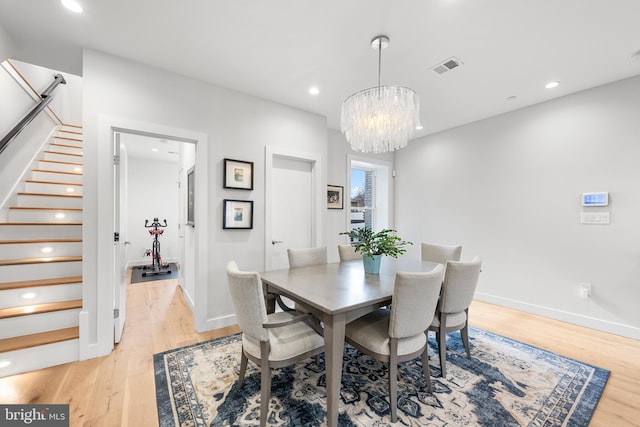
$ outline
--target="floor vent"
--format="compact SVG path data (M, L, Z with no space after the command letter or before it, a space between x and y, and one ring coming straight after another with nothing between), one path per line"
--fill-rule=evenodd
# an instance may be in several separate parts
M441 75L463 64L460 60L454 57L452 57L432 67L432 70L439 75Z

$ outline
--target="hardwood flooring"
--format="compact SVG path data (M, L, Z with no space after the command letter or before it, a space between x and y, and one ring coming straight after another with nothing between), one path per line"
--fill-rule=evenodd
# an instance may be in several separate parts
M70 426L121 426L142 427L158 425L153 367L153 354L174 348L238 332L237 326L199 334L194 332L193 319L175 280L163 280L128 285L127 318L121 343L107 356L63 365L0 379L0 403L70 403ZM617 336L475 301L470 310L471 323L476 326L610 370L611 375L590 425L598 427L640 426L640 341Z

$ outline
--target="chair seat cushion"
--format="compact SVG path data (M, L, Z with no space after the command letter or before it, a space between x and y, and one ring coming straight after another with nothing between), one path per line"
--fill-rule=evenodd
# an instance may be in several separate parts
M292 358L309 351L322 347L325 339L304 322L301 321L290 325L268 329L270 344L270 350L269 361L278 361ZM243 333L243 348L251 355L260 359L260 341L252 340ZM285 321L293 317L290 312L278 312L268 315L269 321Z
M462 328L465 324L467 320L467 316L465 311L455 313L447 314L446 321L446 328ZM440 325L440 313L436 313L430 328L438 328Z
M354 342L376 353L383 355L390 355L389 340L389 322L390 310L386 309L380 309L366 315L346 325L345 336ZM398 355L400 356L413 353L420 350L426 343L426 335L422 332L414 336L399 339L398 344Z

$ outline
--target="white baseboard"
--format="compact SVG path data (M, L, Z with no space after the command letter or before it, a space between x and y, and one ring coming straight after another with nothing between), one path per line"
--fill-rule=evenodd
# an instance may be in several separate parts
M481 293L476 293L474 297L478 300L513 309L581 326L634 339L640 340L640 329L632 326L586 316L578 314L523 302L498 296Z
M204 325L196 325L196 332L200 333L230 326L238 324L237 319L235 315L222 316L222 317L207 319ZM203 326L200 328L197 326Z
M5 353L0 356L1 360L11 363L4 368L0 368L0 378L13 375L45 368L79 360L79 341L77 339L28 348Z

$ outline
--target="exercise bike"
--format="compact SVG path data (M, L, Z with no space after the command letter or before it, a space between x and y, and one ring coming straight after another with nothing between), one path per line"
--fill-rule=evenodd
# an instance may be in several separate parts
M144 266L142 276L144 277L152 275L167 274L171 274L171 270L168 264L163 264L161 255L160 254L160 247L159 236L163 234L164 228L159 227L166 227L168 222L164 218L164 224L160 223L158 218L156 217L150 225L149 220L145 220L145 228L149 228L149 232L153 237L152 248L150 252L152 259L152 265Z

